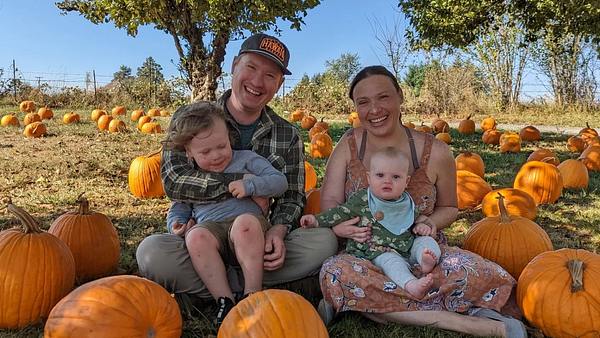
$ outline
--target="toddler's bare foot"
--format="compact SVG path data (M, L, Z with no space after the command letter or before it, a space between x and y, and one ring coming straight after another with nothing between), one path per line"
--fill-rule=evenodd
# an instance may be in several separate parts
M433 282L433 278L432 274L427 274L427 275L418 279L414 279L410 281L405 284L405 290L414 297L418 299L423 298L427 291L431 289Z
M421 269L422 273L426 274L432 271L437 263L437 258L432 250L428 249L424 249L421 259Z

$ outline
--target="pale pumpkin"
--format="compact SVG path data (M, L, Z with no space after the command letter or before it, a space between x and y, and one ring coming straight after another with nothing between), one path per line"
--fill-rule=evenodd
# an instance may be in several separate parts
M558 168L561 174L563 181L564 188L569 189L587 189L589 182L589 175L587 167L579 160L571 159L567 159L558 165Z
M160 154L160 150L145 156L141 156L134 159L130 165L128 176L128 183L130 191L133 195L139 198L163 197L165 194L161 179L160 168L161 155Z
M119 262L120 246L118 235L110 219L104 214L90 210L88 200L84 197L80 196L78 200L79 206L78 210L66 212L57 218L51 225L48 231L63 241L70 249L75 260L77 281L83 282L105 276L116 271Z
M552 150L544 148L539 148L530 154L527 159L527 162L532 161L543 161L551 164L557 166L560 162L560 161L557 156Z
M105 110L99 109L94 109L91 114L91 120L97 122L100 117L107 114Z
M0 329L11 328L9 329L21 328L38 323L41 319L46 318L55 304L72 290L75 282L75 261L67 245L55 236L41 230L36 220L21 208L9 203L7 209L22 221L23 229L14 228L0 232Z
M293 292L279 289L270 289L253 293L236 305L228 314L219 329L217 337L224 338L282 337L291 338L322 338L329 337L327 330L314 307L303 297Z
M115 106L112 110L112 115L116 117L117 116L121 115L125 115L126 113L126 108L123 106Z
M131 115L130 118L131 121L136 122L138 121L140 117L145 115L144 111L141 109L136 109L138 110L134 110Z
M126 129L126 124L122 121L118 119L115 118L110 121L108 130L113 133L125 131Z
M545 336L552 337L597 337L600 332L600 289L597 284L600 279L600 255L581 249L573 249L565 248L559 250L545 252L537 256L526 266L518 280L516 296L517 303L528 322L542 330Z
M38 122L34 122L27 125L24 130L23 135L30 138L38 138L44 136L47 132L47 128L45 124L41 122L37 121Z
M326 133L318 133L312 138L309 148L309 153L312 158L328 158L333 150L333 142L330 136Z
M541 140L541 134L539 130L535 127L530 125L525 127L521 129L519 135L522 141L536 141Z
M543 252L553 250L552 243L548 235L538 224L522 216L509 215L504 205L502 195L497 193L500 216L488 217L474 224L467 232L464 239L462 248L477 254L500 265L517 280L523 269L534 257Z
M484 132L488 130L495 129L496 129L497 124L496 120L492 117L488 117L484 119L483 119L480 126L481 128Z
M317 178L318 180L317 174L313 166L307 161L304 162L305 174L305 192L306 192L316 187L317 183Z
M471 119L472 115L470 113L467 117L459 122L458 131L460 133L464 135L469 135L474 134L475 130L475 122Z
M23 124L26 126L34 122L41 122L42 120L40 116L36 113L27 113L24 117Z
M182 335L182 318L176 300L164 288L152 281L140 277L129 275L102 278L82 285L64 298L52 309L44 328L44 336L48 338L52 337L95 338L137 337L154 337L177 338Z
M502 134L499 141L500 149L501 153L509 152L516 153L520 152L521 148L521 139L519 135L515 133L511 132L506 132Z
M600 145L591 145L586 148L582 153L579 158L582 162L587 168L588 170L595 171L600 171Z
M553 204L561 196L563 188L563 183L562 176L557 167L551 164L539 161L527 162L521 167L516 176L514 181L513 188L527 192L536 202L536 204Z
M40 117L43 120L47 120L52 119L54 115L52 110L50 108L46 107L42 107L41 109L40 107L37 113Z
M0 121L0 125L4 127L10 126L14 126L19 127L20 125L19 121L15 114L14 113L10 113L8 114L3 116Z
M502 195L504 199L503 202L509 215L521 216L531 220L535 220L537 213L537 206L535 200L528 193L518 189L510 188L500 188L492 191L485 195L482 201L482 212L486 217L500 216L500 211L498 203L498 192Z
M460 154L455 158L456 168L458 170L466 170L471 172L483 178L485 173L485 166L484 162L480 156L476 153L465 151Z
M457 196L458 208L459 210L472 209L478 206L482 201L484 196L492 190L490 185L483 179L479 176L471 172L464 170L457 170L456 174L457 176Z

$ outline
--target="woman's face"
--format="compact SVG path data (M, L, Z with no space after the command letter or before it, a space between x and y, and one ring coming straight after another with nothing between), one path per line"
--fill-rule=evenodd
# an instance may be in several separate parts
M401 96L392 83L389 77L382 75L372 75L357 83L353 91L355 107L362 125L365 128L371 133L379 136L383 136L389 134L399 125L400 113L400 106L402 102Z

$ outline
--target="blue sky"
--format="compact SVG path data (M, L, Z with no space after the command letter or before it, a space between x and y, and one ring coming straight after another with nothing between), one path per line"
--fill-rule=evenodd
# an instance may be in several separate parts
M98 82L108 82L121 65L130 66L134 72L148 56L152 56L162 67L166 76L177 75L177 70L173 62L177 62L178 58L171 36L150 27L142 27L135 38L128 36L124 30L118 30L112 23L94 25L76 13L61 15L53 1L27 0L0 0L0 30L1 34L0 67L4 69L6 78L14 58L23 79L43 78L74 80L83 78L85 73L95 70ZM288 77L291 83L305 74L312 75L324 70L326 60L336 59L344 52L358 53L362 65L377 64L385 62L374 36L370 21L376 20L392 25L399 15L397 9L398 0L378 0L374 1L352 0L324 0L320 5L309 11L301 31L290 30L289 23L284 22L279 26L283 31L280 37L288 46L291 51L290 69L294 74ZM228 45L226 58L223 67L225 71L229 72L232 58L238 51L242 41L233 41Z

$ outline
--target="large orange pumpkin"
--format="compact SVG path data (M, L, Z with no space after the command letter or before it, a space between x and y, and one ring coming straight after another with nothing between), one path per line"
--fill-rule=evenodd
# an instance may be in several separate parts
M16 126L16 127L20 126L19 120L18 119L15 114L16 113L10 113L8 114L3 116L0 121L0 125L4 127L9 126Z
M521 190L512 188L503 188L494 190L485 195L482 201L482 212L486 217L500 216L500 211L498 203L498 194L499 192L504 198L503 202L509 215L514 215L524 217L531 220L534 220L537 214L537 206L535 200L527 193Z
M68 112L63 115L63 123L65 124L69 124L77 122L80 122L80 115L76 113L72 112Z
M504 205L502 194L497 194L500 216L488 217L474 224L466 234L463 243L463 248L495 262L508 271L517 280L523 269L534 257L543 252L553 250L552 243L547 233L538 225L534 222L521 216L509 215Z
M545 148L539 148L530 154L528 158L527 157L527 162L532 161L543 161L551 164L556 166L561 162L553 151Z
M475 122L471 119L472 115L470 113L465 119L460 121L459 124L458 128L458 132L464 135L469 135L474 133L475 131Z
M333 149L333 142L330 136L326 133L317 133L312 139L309 148L309 153L312 158L325 158L329 157Z
M25 124L23 125L28 125L34 122L41 122L42 120L40 116L36 113L27 113L24 117L23 123Z
M120 120L116 118L115 118L111 120L109 124L108 130L113 133L125 131L127 129L126 126L125 122Z
M483 178L485 173L485 165L481 157L476 153L474 153L467 151L460 153L455 159L456 165L456 170L466 170L471 172Z
M75 260L76 270L76 274L78 281L85 281L105 276L116 270L119 262L120 250L120 245L118 236L114 226L108 217L101 213L90 211L88 200L83 197L79 197L79 210L67 212L57 218L49 228L48 232L56 236L65 242L70 249Z
M141 132L147 134L157 134L162 132L161 125L157 122L146 122L148 123L144 123L141 128Z
M563 179L564 188L569 189L587 189L589 182L589 175L587 167L579 160L572 159L568 159L557 165Z
M0 231L0 328L20 328L36 323L47 316L55 304L72 290L75 280L75 263L68 246L56 237L40 229L36 220L21 208L9 203L8 210L18 217L23 225L23 230L16 228Z
M585 250L564 248L560 250L545 252L534 258L523 270L517 284L517 302L528 322L541 329L544 334L549 337L598 337L600 333L600 289L597 284L600 279L600 255Z
M301 121L301 128L308 130L312 128L316 123L317 121L316 117L312 115L309 112L309 114L304 116Z
M41 122L37 121L29 124L26 126L23 132L24 136L31 138L36 138L44 136L47 132L47 128L45 124Z
M485 144L498 145L502 134L501 132L495 129L489 129L484 132L482 136L482 140Z
M30 113L35 111L36 107L35 103L33 101L27 100L26 101L22 101L19 106L21 112L23 112Z
M303 297L291 291L276 289L270 289L257 292L244 299L231 310L220 327L217 337L224 338L282 337L291 338L320 338L329 337L327 330L314 307Z
M100 117L107 114L105 110L99 109L94 109L91 114L91 120L97 122Z
M500 150L501 153L510 152L516 153L520 152L521 148L521 139L519 135L513 132L506 132L501 135L499 140Z
M563 182L561 174L557 167L551 164L539 161L531 161L524 164L516 175L513 187L524 191L533 197L537 204L552 204L560 197L563 187Z
M64 298L52 309L44 328L44 337L78 337L100 338L133 337L154 337L177 338L181 336L182 330L182 320L176 300L162 287L154 282L140 277L129 275L102 278L82 285Z
M599 136L598 132L594 129L590 127L589 122L586 122L586 127L580 130L579 135L587 133L591 134L595 136Z
M106 114L99 116L99 117L97 121L97 125L100 130L108 130L110 125L110 123L113 119L113 116L111 115Z
M539 130L536 127L532 126L526 126L520 130L519 137L520 135L521 140L526 141L537 141L541 139L541 134Z
M567 147L570 151L580 153L585 149L586 145L585 141L581 138L578 136L572 136L568 138L567 143Z
M476 208L481 202L485 195L492 190L490 185L483 179L479 176L466 170L457 170L457 193L458 209L460 210Z
M131 121L136 122L138 121L140 117L145 115L144 111L141 109L137 109L132 112L130 118Z
M307 161L304 162L305 172L305 192L306 192L316 187L317 183L317 178L318 180L317 174L313 166Z
M165 194L161 179L160 168L161 155L160 154L160 150L145 156L141 156L134 159L131 164L129 169L128 180L129 189L133 195L139 198L163 197Z
M312 139L316 134L325 132L326 134L328 130L323 128L323 127L316 124L309 130L308 137L309 135L309 140L313 140Z
M595 171L600 171L600 145L591 145L586 148L582 153L579 158L584 164L588 170Z
M305 113L305 109L301 108L299 108L295 110L290 114L290 121L295 122L301 121L304 116Z
M46 106L46 107L40 107L37 113L40 117L43 120L48 119L52 119L54 115L52 110Z
M495 129L496 129L497 124L495 119L493 117L489 117L484 119L483 119L481 123L481 128L484 132L488 130Z

